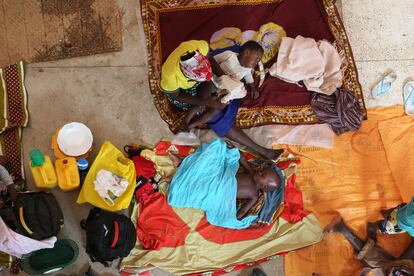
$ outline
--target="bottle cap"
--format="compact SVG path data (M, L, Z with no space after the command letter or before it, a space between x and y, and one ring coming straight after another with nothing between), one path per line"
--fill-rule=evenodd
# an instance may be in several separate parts
M30 157L32 164L33 167L37 166L41 166L45 163L45 159L44 156L39 149L35 149L31 151L29 155L30 155Z
M81 158L77 161L78 169L81 170L86 170L88 168L89 164L87 159L85 158Z

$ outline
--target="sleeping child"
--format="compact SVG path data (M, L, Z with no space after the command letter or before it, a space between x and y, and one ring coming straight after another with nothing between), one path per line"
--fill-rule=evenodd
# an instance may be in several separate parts
M198 148L196 152L182 160L176 155L169 155L175 165L179 165L178 169L171 182L168 197L168 202L172 207L187 208L198 208L204 210L209 223L218 226L236 229L247 228L256 220L257 216L246 216L251 207L257 202L260 191L265 192L270 192L274 191L280 187L281 180L278 175L272 168L266 167L267 168L254 167L242 156L237 148L229 148L224 142L219 139L215 139L211 144L203 144ZM238 210L236 208L236 199L244 199L248 201ZM241 164L242 170L239 169Z
M249 86L251 93L251 97L255 99L259 98L259 93L254 84L253 70L262 58L264 51L260 44L255 41L248 41L242 45L239 54L228 50L214 56L213 59L213 70L217 75L217 79L216 84L218 87L217 97L220 98L222 103L227 103L233 99L243 98L246 94L246 90L243 83L241 82L242 80ZM186 116L185 122L189 128L197 127L213 119L222 109L206 108L195 106L189 110ZM194 117L198 112L203 112L199 118L194 119Z

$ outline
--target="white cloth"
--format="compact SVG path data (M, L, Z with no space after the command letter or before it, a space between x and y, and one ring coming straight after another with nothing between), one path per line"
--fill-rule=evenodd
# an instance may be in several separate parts
M283 37L278 54L277 62L272 65L269 70L270 75L277 77L285 81L294 83L302 80L308 90L325 94L330 95L334 93L336 89L342 86L342 82L343 76L340 68L342 61L340 56L333 45L326 41L322 40L317 42L311 38L305 38L299 35L295 38Z
M99 194L101 198L103 198L108 205L112 206L116 205L115 204L114 200L122 195L126 190L129 184L129 182L125 179L107 170L101 169L97 174L94 183L94 187L95 191Z
M264 147L270 148L275 145L281 144L298 145L321 147L329 149L333 148L334 133L330 128L328 124L316 124L312 125L300 125L296 126L288 125L268 125L244 129L243 130L250 138L258 144ZM202 143L208 143L217 136L212 130L198 130L196 133Z
M230 76L235 79L240 80L244 79L247 84L254 83L252 68L243 67L240 63L238 59L238 54L231 51L225 51L213 57L225 74Z
M245 97L247 93L243 83L239 81L237 81L233 79L229 76L228 75L224 75L220 77L215 81L215 84L218 88L227 90L229 94L227 94L221 98L221 102L223 103L227 103L231 100L236 99L240 99Z
M52 237L41 241L35 240L25 236L19 234L10 229L5 223L0 216L0 251L4 252L10 255L20 258L22 255L30 253L34 251L46 248L53 248L56 241L56 237Z

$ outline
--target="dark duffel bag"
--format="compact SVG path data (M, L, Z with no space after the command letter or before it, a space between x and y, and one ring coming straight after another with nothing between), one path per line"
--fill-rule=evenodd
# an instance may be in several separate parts
M53 194L45 192L31 192L27 193L19 193L13 207L4 207L0 212L2 218L11 229L25 236L38 240L46 239L57 235L60 231L64 224L62 211Z
M107 266L109 262L119 258L126 257L134 247L136 242L136 233L135 228L131 220L127 216L102 210L98 208L94 208L90 212L86 220L81 221L81 226L86 232L86 251L93 262L98 261Z

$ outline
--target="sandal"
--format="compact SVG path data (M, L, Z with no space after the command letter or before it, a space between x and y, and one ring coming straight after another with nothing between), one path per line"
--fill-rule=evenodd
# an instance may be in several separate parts
M410 81L406 82L403 88L403 94L405 113L408 115L414 115L414 81Z
M390 72L379 82L375 85L376 86L372 89L371 94L374 99L376 99L386 94L390 91L392 83L396 80L397 76L392 72Z

